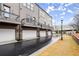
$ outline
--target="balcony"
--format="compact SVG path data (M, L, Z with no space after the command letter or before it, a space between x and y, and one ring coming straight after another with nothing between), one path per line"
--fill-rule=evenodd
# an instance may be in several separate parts
M41 27L39 26L38 26L38 22L34 21L36 20L30 20L29 18L25 18L21 20L21 21L22 26L33 27Z
M53 26L46 25L48 26L46 28L50 30L53 30Z
M40 28L45 29L47 29L52 30L53 28L53 27L48 25L39 23Z
M52 27L48 26L49 25L42 24L34 20L30 20L26 18L22 19L21 22L22 26L30 27L34 27L44 29L51 29L52 31Z
M1 10L0 11L0 22L5 23L18 24L20 24L19 17L19 16L13 13L8 12Z

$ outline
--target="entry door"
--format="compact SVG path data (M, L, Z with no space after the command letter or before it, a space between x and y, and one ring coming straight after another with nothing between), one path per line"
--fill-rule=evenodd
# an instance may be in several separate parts
M10 11L10 7L6 5L3 5L4 11L4 16L6 17L10 17L10 13L9 15Z

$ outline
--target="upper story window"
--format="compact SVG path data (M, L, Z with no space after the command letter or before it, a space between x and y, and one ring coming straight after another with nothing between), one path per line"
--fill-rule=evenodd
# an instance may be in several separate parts
M32 18L33 17L29 16L26 18L26 22L32 23L30 22L32 22Z
M6 5L3 5L4 10L4 14L2 14L6 17L10 17L10 7Z
M36 18L31 16L29 16L26 18L26 22L35 24L36 20Z
M26 7L26 3L22 3L24 4L22 5Z
M31 6L31 3L27 3L26 5L28 6L26 6L29 10Z
M41 10L40 11L40 17L41 15L44 19L45 16L45 13Z
M23 7L24 6L33 11L34 9L34 4L32 3L23 3Z
M34 9L34 4L32 2L31 7L32 12Z

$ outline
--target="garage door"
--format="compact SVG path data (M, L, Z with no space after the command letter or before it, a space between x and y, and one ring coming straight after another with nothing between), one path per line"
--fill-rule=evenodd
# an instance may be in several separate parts
M29 40L37 38L37 37L36 33L37 35L36 30L23 30L23 36L22 36L24 40Z
M48 31L48 35L50 36L51 35L51 31Z
M46 37L46 31L40 31L40 37Z
M0 29L0 42L10 41L15 40L15 29Z

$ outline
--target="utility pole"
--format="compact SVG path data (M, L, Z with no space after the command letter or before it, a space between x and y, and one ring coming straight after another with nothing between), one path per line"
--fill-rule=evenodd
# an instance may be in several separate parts
M61 20L61 40L63 40L63 20Z

